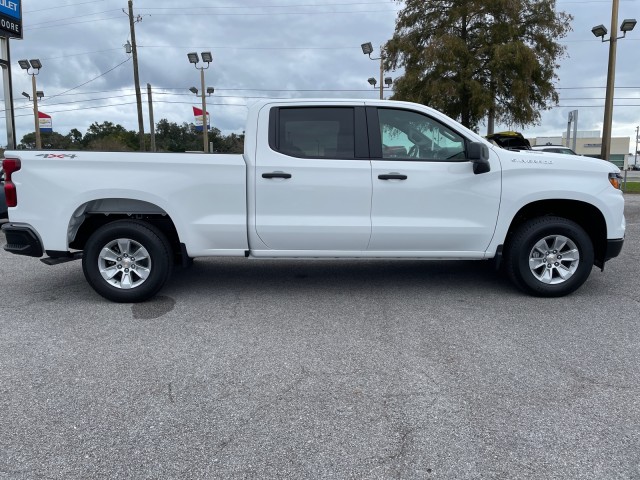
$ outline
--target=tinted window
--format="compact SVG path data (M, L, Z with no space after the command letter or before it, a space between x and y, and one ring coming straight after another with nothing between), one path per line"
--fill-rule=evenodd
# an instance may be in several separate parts
M279 113L277 140L277 150L284 154L297 157L337 159L354 159L354 109L349 107L345 108L335 107L306 107L304 108L280 108Z
M438 160L465 160L465 145L464 138L435 120L419 113L406 110L379 108L378 113L382 143L382 155L383 159Z

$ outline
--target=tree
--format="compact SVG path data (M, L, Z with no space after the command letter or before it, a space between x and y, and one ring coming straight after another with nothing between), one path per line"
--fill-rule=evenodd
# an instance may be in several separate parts
M72 145L76 148L80 148L82 145L83 139L83 135L78 129L74 128L69 131L68 136Z
M136 151L139 147L137 132L126 130L123 126L107 121L100 123L93 123L88 129L84 137L81 132L74 128L66 136L56 133L41 133L43 149L88 150L111 151ZM203 144L202 133L197 131L195 125L186 123L180 125L162 118L156 125L156 147L159 152L171 152L202 151ZM214 145L213 152L220 153L243 153L244 134L238 135L233 133L228 136L223 135L219 129L213 127L210 131L209 141ZM23 136L19 149L35 149L35 131ZM150 143L150 135L145 135L146 143Z
M41 132L41 140L42 148L50 150L65 150L73 148L70 135L64 136L56 132L47 133ZM19 145L18 146L19 149L35 149L35 132L31 132L23 136Z
M139 139L136 132L127 130L121 125L111 123L113 122L105 121L101 124L94 122L88 129L82 140L84 148L90 150L103 150L128 151L134 151L139 149Z
M563 12L555 12L555 0L405 0L405 6L399 14L394 35L384 47L386 69L404 68L404 74L396 79L393 99L408 100L431 106L458 120L469 128L476 128L481 119L488 115L490 125L494 118L502 123L513 123L519 125L536 124L540 118L540 110L548 109L550 103L558 104L558 96L553 83L556 78L557 61L565 55L565 48L556 42L570 31L571 16Z
M186 123L179 125L174 122L170 122L166 119L161 119L157 124L155 132L156 140L156 147L158 151L179 152L202 150L202 140L198 140L197 132Z

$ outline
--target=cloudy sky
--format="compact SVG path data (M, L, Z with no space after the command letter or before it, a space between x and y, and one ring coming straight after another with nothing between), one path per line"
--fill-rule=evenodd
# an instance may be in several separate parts
M367 77L378 76L378 63L363 55L359 44L370 41L378 54L379 46L392 36L399 4L390 0L189 0L134 0L134 14L140 16L136 28L141 83L143 87L145 131L149 132L146 84L152 84L155 121L165 118L176 123L193 122L192 106L200 102L187 88L200 85L199 72L186 60L189 51L211 51L215 60L206 73L206 84L215 88L215 94L207 100L213 125L226 133L242 131L248 104L258 98L323 97L377 98L378 93L366 83ZM19 59L39 58L44 66L37 78L38 88L46 93L39 110L52 115L54 130L65 135L73 127L84 133L91 123L109 121L137 131L137 120L132 60L123 47L130 39L126 0L23 0L24 40L10 40L17 139L33 130L32 106L20 92L31 93L31 78L16 64ZM590 28L601 23L610 28L612 0L558 0L557 8L574 16L573 31L563 40L569 56L561 61L558 85L560 105L543 114L541 125L526 129L527 136L560 135L566 128L568 111L579 109L579 130L602 130L608 47L593 36ZM635 138L635 128L640 122L640 80L637 51L640 47L640 26L618 43L613 135ZM640 0L620 0L619 20L640 17ZM4 114L0 120L0 144L6 143Z

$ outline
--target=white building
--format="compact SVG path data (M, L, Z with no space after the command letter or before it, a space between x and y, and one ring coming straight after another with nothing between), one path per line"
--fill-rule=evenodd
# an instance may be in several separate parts
M578 131L576 135L574 149L574 139L570 138L570 145L567 145L566 138L566 133L556 137L538 137L529 139L532 146L541 145L563 145L573 149L579 154L596 158L600 158L602 139L600 132L596 131ZM624 166L625 156L629 154L630 137L612 137L611 141L610 156L610 161L620 167Z

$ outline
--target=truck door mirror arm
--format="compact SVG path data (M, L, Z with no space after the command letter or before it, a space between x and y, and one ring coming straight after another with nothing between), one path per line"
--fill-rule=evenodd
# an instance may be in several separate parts
M474 174L482 174L490 171L489 154L488 146L481 142L469 142L467 152L467 157L473 164L473 168Z

